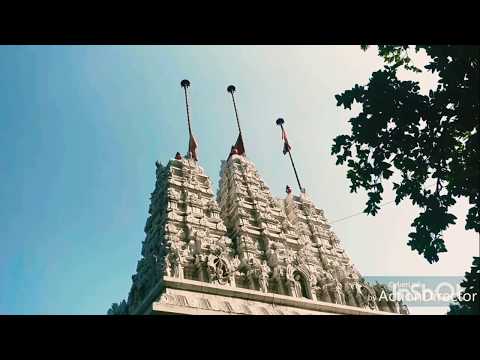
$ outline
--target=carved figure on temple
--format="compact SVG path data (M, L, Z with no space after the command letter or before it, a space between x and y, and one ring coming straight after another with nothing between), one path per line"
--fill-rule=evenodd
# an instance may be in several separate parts
M247 265L245 269L245 274L249 282L250 287L251 289L255 289L255 279L258 278L260 264L259 264L257 259L250 257L247 262Z
M235 277L239 272L241 261L238 256L239 255L235 255L233 259L230 262L229 275L230 273L230 285L234 287L236 286L236 281Z
M182 261L183 263L183 252L180 245L175 242L174 241L171 245L170 249L171 253L171 261L173 269L173 277L177 277L178 278L183 279L183 266Z
M172 259L173 277L180 278L182 278L182 269L180 261L180 258L177 256L173 256Z
M260 269L259 279L260 289L263 292L268 292L268 281L270 273L270 269L265 260L263 260Z
M232 241L229 237L225 236L221 236L219 240L216 242L220 245L225 249L225 251L229 248L232 243Z
M172 188L168 188L167 193L168 206L167 211L172 211L170 210L176 209L176 204L178 200L178 197L174 189Z
M206 241L206 237L207 233L202 229L198 229L200 230L195 231L193 236L195 247L195 252L197 253L201 253L203 247Z
M294 226L291 224L289 220L285 218L281 223L281 227L282 231L288 234L294 230Z
M207 257L207 270L210 280L212 281L215 275L216 271L216 267L215 260L217 259L217 255L216 257L213 252L210 252Z
M171 271L171 267L172 265L170 261L169 256L165 256L164 265L164 267L165 275L169 277L172 276Z
M299 274L295 274L294 276L293 285L294 283L295 296L298 297L302 297L302 292L301 277Z
M266 250L266 256L268 261L268 265L272 268L277 267L279 263L279 261L276 249L277 249L277 246L274 242L267 251Z
M356 306L354 291L355 291L353 283L353 279L346 277L348 278L343 279L342 285L343 287L343 291L345 295L345 300L346 304L352 306Z
M194 264L197 271L198 276L200 281L206 281L204 274L204 268L205 256L200 254L196 254L195 257Z
M207 203L207 211L209 212L210 216L216 219L220 219L219 218L220 209L217 203L212 199L210 199Z
M295 261L298 265L306 264L308 257L307 250L308 246L308 242L304 239L299 239L299 242L300 246L296 253L294 257Z
M353 284L354 290L355 299L359 307L366 307L367 305L366 299L364 294L363 292L362 285L359 281L355 281Z
M344 295L341 283L336 279L334 279L334 286L333 288L334 300L336 304L345 304L345 295Z
M292 296L296 296L297 292L296 291L296 284L294 276L294 273L295 269L292 264L292 259L287 257L286 261L285 276L286 276L287 286Z

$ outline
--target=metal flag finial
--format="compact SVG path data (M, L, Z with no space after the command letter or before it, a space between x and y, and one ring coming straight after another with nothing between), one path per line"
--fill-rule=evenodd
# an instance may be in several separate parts
M285 121L283 118L279 118L276 120L276 124L281 127L282 134L282 138L284 142L283 154L284 154L288 153L290 158L291 162L297 182L298 185L301 193L305 193L306 190L301 185L295 166L291 153L291 147L288 141L286 132L283 125L284 125ZM288 185L287 188L289 189ZM288 189L287 192L288 194Z
M190 116L188 99L187 88L191 86L189 80L185 79L180 82L182 88L184 89L187 118L188 128L189 134L188 157L193 159L198 162L197 152L197 148L198 146L192 132Z
M235 86L233 85L229 85L227 88L227 92L234 93L236 90Z

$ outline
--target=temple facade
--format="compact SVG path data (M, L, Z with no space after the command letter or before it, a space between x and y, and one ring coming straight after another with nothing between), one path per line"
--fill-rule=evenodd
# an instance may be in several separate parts
M132 285L127 300L112 306L108 314L340 314L365 314L404 313L405 309L398 303L378 300L384 287L378 284L372 285L363 280L328 224L323 211L315 206L305 192L298 196L289 191L283 199L273 197L268 187L259 175L254 165L246 156L233 154L226 161L222 161L218 194L215 200L210 179L194 159L178 155L164 166L156 162L156 183L145 228L146 237L142 247L142 257L132 278Z
M189 148L185 157L178 154L165 165L156 162L156 180L145 228L146 236L127 299L112 305L107 314L247 314L251 315L330 314L405 314L409 311L400 303L386 300L381 294L390 292L384 285L367 283L355 267L328 223L323 211L315 206L305 191L295 196L288 186L284 198L274 197L253 164L246 156L241 133L227 160L222 161L217 196L213 193L211 180L199 165L195 140L192 135L189 118Z

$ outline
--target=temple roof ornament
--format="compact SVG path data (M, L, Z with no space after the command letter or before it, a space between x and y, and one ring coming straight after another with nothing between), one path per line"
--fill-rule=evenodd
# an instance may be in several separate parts
M282 135L282 139L284 143L283 149L283 153L284 155L288 153L294 172L300 191L302 194L306 192L305 188L301 186L301 185L297 171L291 153L291 148L292 148L288 140L286 130L285 132L284 126L285 120L282 118L278 118L276 121L276 125L280 126Z
M190 82L186 79L181 81L181 86L184 90L186 110L189 135L189 143L187 153L187 157L196 161L198 161L198 156L197 149L198 145L196 140L192 132L190 116L189 108L188 95L187 90L190 86Z
M240 125L238 113L235 100L234 93L236 90L235 86L231 85L227 87L227 91L231 94L237 125L239 134L236 142L232 147L228 158L229 158L233 155L241 155L245 156L245 149L243 139L243 137Z

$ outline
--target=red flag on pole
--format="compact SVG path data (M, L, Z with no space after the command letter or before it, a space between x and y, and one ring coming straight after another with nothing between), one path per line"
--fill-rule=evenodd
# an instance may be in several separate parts
M196 161L198 161L197 154L197 143L193 135L191 134L190 133L189 146L188 152L190 157L191 158L192 158Z
M240 155L244 155L245 154L245 150L242 137L240 133L239 135L236 142L234 146L236 150L236 154Z
M285 154L291 150L291 147L288 141L286 132L282 127L282 140L284 140L283 154L285 155Z

